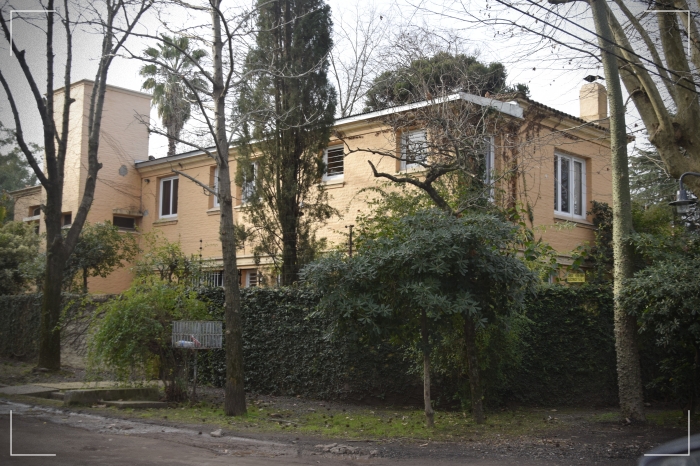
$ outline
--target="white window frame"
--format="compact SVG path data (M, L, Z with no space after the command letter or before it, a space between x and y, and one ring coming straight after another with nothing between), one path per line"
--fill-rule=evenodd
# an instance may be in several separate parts
M554 182L555 186L554 213L558 216L586 220L587 197L586 174L586 160L581 158L557 152L555 152L556 161L555 166ZM562 194L561 181L562 160L567 160L569 164L568 180L573 189L570 188L568 194L568 203L570 212L566 212L561 209ZM576 190L575 167L577 163L581 164L580 186L581 196L581 205L580 214L575 213L574 199Z
M170 210L171 214L166 215L162 215L163 199L163 194L164 190L163 185L165 181L179 180L178 176L169 177L160 179L160 184L158 210L159 218L177 218L177 213L172 214L172 210L173 190L174 183L171 183L170 188ZM178 182L178 192L179 190L179 181ZM179 194L178 199L179 201Z
M251 184L253 188L252 191L256 190L255 189L255 184L257 179L258 173L258 162L252 162L253 168L253 178L250 182L246 181L244 175L243 182L241 185L241 205L246 204L250 202L251 193L247 195L246 194L247 189L245 188Z
M408 163L406 149L407 145L414 144L421 144L425 152L423 155L423 162L428 158L427 141L427 129L418 129L416 130L412 130L401 133L401 144L400 151L401 155L400 166L400 171L413 171L425 168L418 162ZM420 140L414 141L413 138L419 134L422 136Z
M489 201L493 202L495 198L494 180L495 170L495 144L493 136L485 136L484 138L486 147L484 183L489 188Z
M219 167L217 166L214 171L214 185L213 189L215 193L214 195L213 204L213 208L217 208L220 207L218 195L219 183L218 179L219 171Z
M326 167L322 179L324 181L339 180L344 178L344 160L345 156L344 151L344 145L334 145L336 146L331 146L324 149L323 158L324 163ZM330 175L330 177L327 173L328 169L328 150L336 150L339 149L343 150L343 165L341 174Z
M246 272L246 288L253 286L258 287L260 284L260 277L259 270L257 269L247 269ZM251 271L255 271L256 277L255 285L251 285Z

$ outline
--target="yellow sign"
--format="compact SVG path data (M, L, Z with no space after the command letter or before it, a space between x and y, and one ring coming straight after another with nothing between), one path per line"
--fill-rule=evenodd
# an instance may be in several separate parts
M567 282L572 283L584 283L585 281L585 273L569 273L567 277Z

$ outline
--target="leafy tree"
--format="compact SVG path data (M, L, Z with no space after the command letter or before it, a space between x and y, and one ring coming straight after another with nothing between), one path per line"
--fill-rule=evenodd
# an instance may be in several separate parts
M99 276L105 278L117 268L123 267L127 263L133 260L139 252L138 242L135 236L129 233L120 233L119 229L108 221L104 223L89 224L85 226L74 251L67 262L65 276L66 282L70 284L75 281L79 282L83 293L88 293L88 277L94 277Z
M168 138L168 157L176 154L176 143L185 124L190 118L193 99L192 92L183 81L183 75L191 75L193 70L208 53L202 49L192 49L188 38L183 36L173 38L163 33L161 42L157 43L157 47L149 47L144 51L144 55L160 64L151 63L144 65L140 70L140 75L146 78L142 85L142 89L153 92L153 105L157 107L158 113L167 132ZM196 77L190 80L190 84L200 89L206 89L206 82L202 79Z
M0 295L19 293L26 289L29 281L28 276L22 265L30 263L38 254L39 250L40 236L36 235L33 227L22 222L16 222L12 221L0 226Z
M171 346L172 320L202 320L207 318L206 305L197 299L196 292L189 290L182 284L162 281L153 276L135 281L131 287L119 297L105 303L98 308L88 343L89 370L94 374L112 370L120 381L143 380L157 369L160 377L164 383L168 400L177 401L184 399L186 395L183 385L184 374L181 373L183 354Z
M526 86L522 85L514 89L506 88L506 72L504 66L499 63L484 64L475 57L462 54L452 54L448 52L439 52L433 56L414 59L409 63L394 70L386 71L375 78L366 96L365 111L373 111L422 100L430 100L433 96L446 95L461 91L483 95L487 93L497 93L507 90L527 91Z
M158 233L152 232L142 236L145 244L144 252L134 267L137 278L144 279L155 275L161 280L170 283L187 283L196 278L200 268L193 256L188 257L183 253L180 242L171 242Z
M321 259L305 267L302 272L303 279L324 293L318 311L335 316L339 329L350 328L366 334L383 335L405 342L416 342L422 355L426 422L433 426L433 412L430 393L431 347L442 327L462 326L463 330L469 370L470 389L474 416L478 423L483 422L482 394L480 382L476 331L487 323L516 311L527 293L533 291L537 278L516 255L512 245L516 238L516 227L491 215L469 213L460 218L432 208L399 218L387 224L383 235L360 241L361 246L351 259L336 254Z
M246 67L250 74L248 84L242 89L238 111L250 116L243 126L237 183L245 191L246 213L255 228L258 252L272 257L281 272L282 285L289 285L298 280L298 272L304 258L311 258L318 244L314 231L335 212L329 207L327 194L318 185L324 172L322 152L328 142L334 121L336 94L327 77L328 56L332 46L330 7L321 0L259 0L258 5L256 46L248 53Z
M654 147L650 145L643 149L638 149L636 156L630 158L630 185L633 201L643 206L649 206L668 203L675 200L676 192L678 188L678 180L670 175L659 153Z
M0 121L0 218L0 223L12 220L14 216L14 202L6 192L23 188L27 186L34 186L37 182L36 175L32 172L16 142L14 131L5 128ZM42 149L35 144L28 144L37 159ZM6 147L10 149L7 151L2 151Z

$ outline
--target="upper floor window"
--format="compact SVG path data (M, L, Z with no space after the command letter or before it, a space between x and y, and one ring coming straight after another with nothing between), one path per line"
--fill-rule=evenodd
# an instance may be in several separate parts
M36 217L40 216L41 212L40 206L33 206L29 208L29 216L32 217Z
M554 207L555 213L562 215L581 218L585 218L586 213L585 209L586 203L586 189L585 182L586 178L585 165L585 160L570 156L559 154L555 154L554 167Z
M241 187L241 203L245 204L251 201L255 192L255 185L258 174L258 163L253 161L252 166L252 170L250 170L243 175L243 181Z
M70 213L66 213L62 214L62 226L65 227L70 227L72 223L72 213L68 212Z
M177 216L178 208L178 177L172 177L170 178L165 178L160 180L160 206L159 210L160 214L160 218L171 218Z
M493 201L494 197L494 186L495 154L494 139L490 135L483 138L485 142L484 151L485 166L484 181L489 190L489 200Z
M344 174L344 146L333 146L335 147L330 147L324 150L324 162L326 166L326 170L323 179L324 181L342 178Z
M217 166L214 171L214 179L213 188L215 193L216 193L213 197L213 207L216 208L220 206L219 201L218 195L219 183L219 169Z
M403 171L422 167L421 163L426 161L428 153L426 130L421 128L420 130L407 131L401 134L401 159L400 170Z

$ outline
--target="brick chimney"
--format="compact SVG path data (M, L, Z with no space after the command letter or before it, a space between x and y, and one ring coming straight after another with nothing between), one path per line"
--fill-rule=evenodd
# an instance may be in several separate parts
M608 115L607 107L608 99L606 87L599 83L590 83L582 86L580 90L580 117L587 121L593 121L606 119ZM609 120L595 122L603 127L609 127Z

